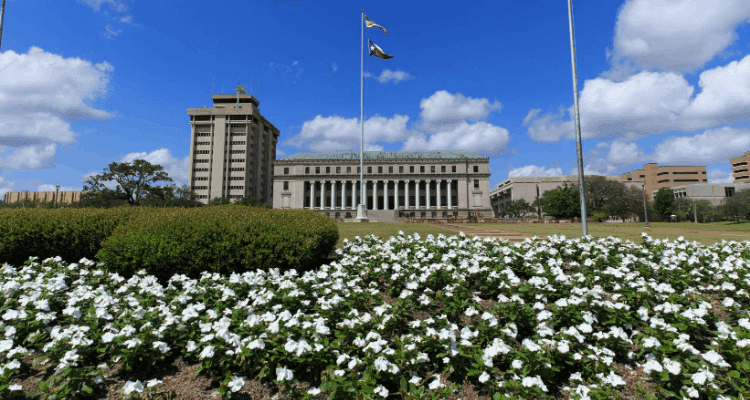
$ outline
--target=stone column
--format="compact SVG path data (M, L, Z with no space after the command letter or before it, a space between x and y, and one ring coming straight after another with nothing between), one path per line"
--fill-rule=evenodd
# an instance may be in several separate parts
M316 181L311 181L310 184L311 191L310 194L310 209L314 209L314 192Z
M388 185L390 181L386 180L385 182L384 180L384 210L388 210L389 209L388 200Z
M335 209L335 204L336 184L337 182L334 180L332 180L331 183L332 188L331 193L331 197L332 199L331 204L331 208L332 210Z
M417 179L415 183L416 183L416 191L415 195L416 203L416 209L419 209L420 207L420 188L421 180Z
M357 181L353 181L352 184L352 208L355 208L356 210L357 204L356 199L357 199L356 195L357 191Z
M427 209L430 209L431 206L430 201L430 193L431 189L430 188L432 180L433 179L428 179L426 183L426 203Z
M438 209L440 209L442 205L441 204L441 190L442 180L437 180L437 205Z
M346 207L345 208L346 192L345 194L346 186L346 181L342 181L342 187L341 204L341 208L343 211Z
M373 185L372 197L373 209L372 207L373 210L377 210L376 198L377 190L377 181L375 180L372 181Z
M394 196L395 206L395 210L398 210L399 208L399 180L396 180L395 183L395 192Z
M325 180L321 181L321 204L320 209L323 210L325 206L325 199L324 195L325 191Z

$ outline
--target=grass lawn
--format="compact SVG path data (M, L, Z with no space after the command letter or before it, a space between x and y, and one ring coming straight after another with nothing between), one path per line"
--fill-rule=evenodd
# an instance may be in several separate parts
M750 223L734 224L726 222L717 223L650 223L651 228L644 228L643 223L594 223L588 225L589 234L595 237L603 237L612 236L639 244L644 243L640 232L647 232L654 239L667 239L674 240L681 236L690 241L696 241L705 245L712 245L723 240L729 241L733 240L738 241L750 240ZM354 240L356 236L364 237L373 234L385 241L391 236L397 236L400 229L408 235L417 232L424 238L429 234L437 235L441 233L447 236L457 235L453 231L442 229L429 225L401 223L369 223L347 222L338 224L340 238L335 248L342 248L344 239ZM581 224L463 224L463 226L487 229L494 229L499 231L524 233L541 236L564 235L568 238L576 238L581 236ZM749 236L732 235L734 234L745 234ZM701 231L710 233L696 233Z
M705 245L712 245L723 240L729 241L733 240L738 241L750 240L750 224L733 224L725 222L713 223L673 223L659 222L650 224L650 228L645 228L643 223L588 223L588 234L597 237L605 237L610 236L617 237L623 240L630 240L637 244L644 243L640 232L647 232L653 239L662 239L667 238L674 240L681 236L690 241L697 241ZM512 224L467 224L463 226L479 227L501 231L525 233L542 236L559 235L564 235L568 238L576 238L582 235L581 224L569 224L532 224L528 225Z

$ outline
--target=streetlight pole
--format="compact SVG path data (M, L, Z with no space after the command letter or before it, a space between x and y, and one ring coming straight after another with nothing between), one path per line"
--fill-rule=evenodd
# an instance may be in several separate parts
M59 191L60 185L58 184L56 184L56 188L55 203L55 208L57 208L57 204L59 195Z
M578 101L578 97L575 56L574 37L572 10L572 0L568 0L571 52L573 79L574 104L575 108L575 127L579 182L579 190L581 210L582 232L584 237L588 235L587 226L586 204L585 200L584 175L582 156L582 149L580 127Z
M645 189L645 181L642 181L643 195L644 212L645 222L645 226L643 226L647 228L650 227L647 216L646 196Z
M695 199L693 199L694 212L694 216L695 220L693 221L697 224L698 223L697 214L697 205Z

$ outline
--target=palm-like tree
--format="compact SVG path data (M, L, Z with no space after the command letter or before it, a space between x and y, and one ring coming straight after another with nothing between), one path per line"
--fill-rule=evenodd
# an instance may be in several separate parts
M4 18L5 4L5 0L2 0L2 5L0 9L0 43L1 45L2 35L2 31Z

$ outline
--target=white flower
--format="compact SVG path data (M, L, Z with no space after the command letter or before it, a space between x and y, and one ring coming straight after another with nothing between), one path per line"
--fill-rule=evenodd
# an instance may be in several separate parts
M164 354L168 352L170 348L169 347L166 342L156 341L153 344L154 348L158 349L162 354Z
M10 391L17 391L22 390L22 386L17 384L13 385L10 385L9 388Z
M380 385L374 389L374 393L379 395L385 398L388 396L389 392L386 388L381 385Z
M663 365L666 370L674 375L679 375L681 370L681 364L668 358L664 358L662 362Z
M162 383L164 381L156 379L153 379L147 382L147 387L152 387Z
M527 338L522 341L522 345L531 351L535 352L541 350L541 347L538 345L532 340Z
M730 307L734 304L734 300L730 297L727 297L722 301L722 305L727 308Z
M342 370L335 370L334 372L334 376L335 375L340 377L345 375L346 371Z
M692 382L698 385L702 385L706 382L707 378L710 382L714 380L714 374L711 373L708 369L709 368L705 368L705 369L698 372L697 372L691 376Z
M312 389L307 390L308 394L314 395L317 395L321 393L321 390L318 388L312 388Z
M726 367L730 366L729 364L725 362L722 356L712 349L711 351L701 355L704 359L718 366L722 367Z
M540 376L538 375L534 377L524 377L522 381L522 385L525 387L539 386L544 392L547 392L547 388L544 384Z
M660 363L654 359L650 359L643 365L643 369L644 373L649 374L653 371L661 372L663 371L662 367Z
M484 383L488 381L490 377L490 376L487 372L483 372L479 377L478 379L480 383Z
M643 342L643 347L649 348L656 347L660 346L660 342L655 338L651 337L647 337Z
M422 379L423 378L418 377L417 375L413 375L409 381L409 383L411 383L418 386Z
M197 347L195 342L191 340L187 342L187 346L186 348L188 352L190 352L194 351Z
M124 394L128 395L134 391L140 393L145 389L139 379L135 382L128 381L123 388Z
M436 376L435 380L431 383L428 385L429 389L434 390L436 389L445 387L445 385L440 382L440 377L438 376Z
M236 392L240 390L244 384L245 382L244 377L235 377L232 381L228 383L228 386L232 392Z
M201 359L205 358L209 358L213 357L214 353L214 347L210 345L209 345L205 347L200 354L199 358Z
M290 370L285 367L277 367L276 369L277 379L275 379L281 381L286 380L292 380L293 378L293 371Z
M518 369L522 368L523 364L523 361L519 360L514 360L512 363L512 367L516 369Z

